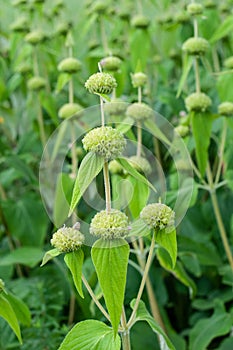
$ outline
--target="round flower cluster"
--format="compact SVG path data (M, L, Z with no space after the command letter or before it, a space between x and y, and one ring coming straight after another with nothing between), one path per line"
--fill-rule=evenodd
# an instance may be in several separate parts
M27 18L22 16L23 17L19 17L16 21L11 24L10 29L15 32L22 33L26 33L29 29L29 25L28 20Z
M195 15L199 15L203 13L203 7L200 3L196 3L195 2L191 3L187 6L187 10L189 14L195 16Z
M131 78L133 87L137 88L140 87L144 86L146 84L147 80L147 75L141 72L136 72L138 73L131 74Z
M164 204L158 203L154 203L148 205L144 207L140 214L140 218L151 228L155 229L156 230L161 230L167 228L172 228L174 225L175 221L175 214L173 210L171 208Z
M92 75L91 75L87 81L86 80L85 86L90 93L97 94L110 94L117 85L115 78L113 77L108 73L96 73Z
M126 116L133 118L135 120L139 121L154 117L154 113L153 111L147 104L143 103L133 103L127 108L126 112Z
M150 163L148 162L146 158L139 156L133 156L128 159L130 164L139 172L146 175L149 175L151 172L152 171Z
M121 155L122 152L126 145L126 141L124 138L123 134L118 131L118 130L113 128L109 126L104 126L93 129L89 132L85 136L82 141L85 151L92 151L103 157L107 160L116 158Z
M175 133L179 135L180 137L184 137L188 135L189 131L189 127L184 125L180 125L176 127L175 126L175 130L174 128Z
M25 41L31 44L32 45L36 45L42 42L43 40L44 42L45 37L44 33L40 30L35 30L33 31L28 33L25 37Z
M149 26L150 22L148 18L143 15L137 15L133 17L131 22L132 26L136 28L145 29Z
M104 109L107 114L115 116L119 115L123 115L125 112L128 104L123 101L120 99L114 99L110 101L112 102L106 103L104 105Z
M44 88L45 88L46 84L46 80L43 78L39 76L35 76L31 78L30 78L27 83L27 85L28 89L34 91L38 91Z
M200 55L204 55L208 49L209 48L209 44L207 40L203 38L199 37L193 37L188 39L183 43L182 48L183 51L187 52L187 54L191 55L195 55L199 56Z
M105 69L109 71L117 71L120 67L122 61L121 60L121 59L115 56L108 56L110 57L103 58L100 62L101 66Z
M92 220L90 226L90 233L96 236L100 236L105 239L112 239L117 238L124 237L128 235L129 231L128 217L122 212L121 211L112 209L110 213L109 213L105 210L102 211L96 214Z
M188 111L191 111L204 112L212 105L212 101L211 100L206 94L202 93L192 93L192 94L188 96L185 100L185 104Z
M73 103L69 103L65 104L59 109L58 114L60 118L64 119L68 118L77 114L79 114L79 116L81 116L83 109L79 104Z
M218 112L220 115L227 116L233 116L233 103L231 102L225 102L221 103L218 107Z
M78 250L83 243L84 241L84 236L80 231L75 228L67 227L64 226L54 233L51 240L51 244L61 252L67 253L70 252Z
M216 8L217 5L216 5L215 1L211 0L206 0L204 4L205 8L212 9L212 8Z
M176 21L181 24L183 24L189 21L190 17L186 11L182 11L178 13L177 13L175 17Z
M224 66L229 69L233 69L233 56L232 56L228 58L224 61Z
M81 63L78 59L71 57L69 57L64 59L59 63L58 68L59 71L72 74L73 73L75 73L81 69Z

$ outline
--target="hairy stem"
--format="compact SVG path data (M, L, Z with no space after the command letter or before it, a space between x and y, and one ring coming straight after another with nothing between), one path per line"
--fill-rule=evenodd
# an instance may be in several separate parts
M221 139L219 151L219 158L218 167L216 172L215 181L214 180L215 185L217 185L219 181L221 173L223 162L224 150L226 141L227 131L227 123L226 118L224 118L223 125L223 127Z
M104 108L104 102L102 97L100 95L100 104L101 118L101 123L103 127L105 124Z
M108 162L105 162L104 165L103 169L104 179L105 193L106 209L107 213L110 213L111 211L111 193L110 182L109 175Z
M75 310L75 302L76 300L74 292L72 290L71 294L69 308L69 314L68 321L68 325L71 325L72 324L74 320Z
M121 334L122 342L122 346L123 350L131 350L130 335L130 331L127 326L127 321L124 306L123 306L121 318L121 323L123 330Z
M137 123L137 156L139 157L141 156L142 142L142 132L141 123L139 120Z
M195 78L196 90L197 93L200 93L201 92L200 81L199 67L198 63L198 59L196 56L194 59Z
M142 87L140 87L142 86L138 87L138 103L142 103Z

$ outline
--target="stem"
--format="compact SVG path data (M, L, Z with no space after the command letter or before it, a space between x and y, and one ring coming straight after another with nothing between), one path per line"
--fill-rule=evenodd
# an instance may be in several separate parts
M233 272L233 258L230 246L228 240L225 228L223 222L221 214L219 207L215 189L214 187L213 178L209 163L208 162L207 169L207 176L210 188L210 194L215 216L219 230L223 245L230 265Z
M78 164L76 153L76 139L74 123L75 122L71 121L71 140L72 144L71 148L72 166L72 178L75 178L76 176L76 175Z
M213 61L214 71L216 72L220 72L220 67L218 54L215 46L214 48L213 46L212 51L212 55Z
M123 330L121 334L122 342L122 346L123 350L131 350L130 337L130 331L127 326L127 321L124 306L123 306L121 318L121 323Z
M39 65L38 63L37 50L35 46L33 53L33 68L34 74L35 76L39 76Z
M196 18L195 18L193 22L194 28L194 37L197 38L198 36L198 22Z
M142 140L142 132L141 123L139 120L137 123L137 156L139 157L141 156Z
M96 305L106 318L109 322L111 322L110 318L108 314L101 304L100 303L96 297L93 291L88 282L83 274L82 275L82 280L85 286L91 297L92 298Z
M141 86L139 87L138 88L138 103L142 103L142 90Z
M224 118L224 121L222 133L220 146L219 151L219 161L217 170L215 180L215 185L217 185L219 181L221 173L222 166L223 162L223 158L225 145L227 132L227 125L226 118Z
M69 81L69 103L73 103L74 101L74 86L72 76L71 79Z
M71 325L72 324L74 320L75 308L75 300L76 300L75 295L72 290L70 300L69 310L68 325Z
M101 117L101 123L103 127L105 124L104 108L104 101L102 97L100 95L100 103Z
M143 291L149 271L151 263L153 259L153 253L155 245L154 235L153 235L149 252L147 260L145 267L144 273L139 290L137 296L133 310L129 320L127 324L128 329L129 328L132 326L139 304Z
M110 213L111 211L111 194L110 181L109 177L108 162L105 162L104 165L103 169L104 179L105 193L106 209L107 213Z
M42 146L44 150L45 154L45 159L48 164L49 162L49 155L48 151L46 147L46 137L44 125L43 114L41 105L38 96L38 112L37 117L39 128L40 137Z
M199 93L201 92L200 83L200 77L199 70L198 59L196 56L194 59L195 78L196 88L196 92Z

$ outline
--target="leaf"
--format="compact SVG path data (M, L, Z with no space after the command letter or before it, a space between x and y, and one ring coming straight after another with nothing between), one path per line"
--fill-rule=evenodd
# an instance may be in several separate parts
M31 322L31 318L30 311L25 303L21 300L15 296L8 292L7 294L4 294L4 298L9 302L15 313L18 321L25 325L29 327Z
M146 120L144 123L144 124L149 131L151 133L157 138L166 144L170 146L171 146L171 142L168 139L159 128L153 121L154 120Z
M177 254L177 250L176 231L174 227L171 231L167 232L164 230L160 230L156 232L155 233L154 238L155 236L155 241L163 248L167 251L171 259L172 264L172 268L174 268L176 263Z
M149 187L143 183L141 183L137 180L134 178L130 176L129 179L133 186L133 194L129 203L129 208L133 217L133 218L137 218L139 215L142 209L146 206L150 192L149 191Z
M198 166L198 168L202 176L205 174L208 158L208 148L210 143L211 133L212 123L212 119L211 114L207 113L194 113L194 111L191 115L191 122L193 134L195 141L195 149Z
M129 130L130 130L132 126L134 123L134 122L133 118L129 117L127 117L116 126L117 130L121 132L121 133L125 133Z
M87 188L93 180L99 173L102 169L104 164L104 158L99 156L92 152L89 152L84 158L81 163L77 176L74 187L72 195L71 204L70 208L69 215L70 216Z
M79 323L72 328L70 332L69 332L60 346L58 350L69 350L73 349L78 350L100 350L104 349L109 350L120 350L121 346L121 340L118 334L115 338L114 334L113 329L106 325L102 322L95 320L86 320Z
M213 339L217 337L222 336L230 332L232 325L231 315L226 312L222 303L218 300L214 313L211 317L204 319L199 320L191 330L190 333L190 350L206 350L208 346Z
M138 64L139 61L142 71L146 71L146 66L148 59L150 51L150 37L148 32L144 30L138 29L136 29L132 31L130 38L130 50L132 66L132 70L134 71ZM143 50L138 50L139 47L143 47Z
M150 187L154 192L158 192L157 191L153 185L142 175L134 168L132 166L127 160L126 158L120 157L116 159L121 166L132 176L136 179Z
M151 231L142 219L137 219L139 220L135 220L131 225L130 235L129 233L128 237L140 237L147 236Z
M59 122L58 116L57 113L56 105L54 97L52 94L48 94L44 92L41 92L40 97L40 101L42 106L46 111L53 121L56 126L58 126Z
M92 260L95 267L98 278L104 297L114 331L114 334L116 334L118 329L119 324L124 300L124 295L126 282L126 278L129 254L129 245L124 239L110 240L98 239L94 244L91 251Z
M215 42L229 34L233 29L233 16L231 15L232 16L227 16L227 18L219 25L217 29L213 34L209 41L211 44Z
M98 93L94 93L99 96L104 100L108 102L111 102L111 100L109 96L105 94Z
M220 101L232 101L233 99L233 88L232 75L232 71L226 72L224 70L223 74L220 75L217 80L217 90L219 95Z
M148 323L154 333L155 332L158 336L158 337L160 344L160 349L163 350L176 350L175 348L165 333L162 329L157 323L153 317L149 314L143 301L140 301L139 304L136 314L136 318L135 322L140 321L145 321ZM135 304L135 299L131 301L130 305L132 310Z
M28 266L32 268L36 266L41 260L43 256L43 252L41 249L33 247L22 247L17 249L16 249L8 254L1 258L0 262L0 266L5 266L15 264L22 264Z
M56 93L59 93L70 80L71 79L71 75L67 73L63 73L59 74L57 83L56 88Z
M49 261L53 259L55 257L60 255L61 253L58 249L54 248L54 249L47 251L44 256L42 260L42 262L40 266L42 267L43 266Z
M4 297L3 293L1 293L0 296L0 317L4 318L7 322L16 335L20 343L21 345L22 343L22 341L20 329L16 315L11 305L8 300Z
M178 89L176 97L178 98L180 95L183 89L185 83L187 79L188 75L193 63L193 58L190 56L186 54L183 57L183 61L182 74L179 82Z
M64 258L64 260L67 266L71 272L75 286L79 294L83 299L84 297L82 289L82 267L84 258L84 254L81 248L76 251L74 251L66 254Z

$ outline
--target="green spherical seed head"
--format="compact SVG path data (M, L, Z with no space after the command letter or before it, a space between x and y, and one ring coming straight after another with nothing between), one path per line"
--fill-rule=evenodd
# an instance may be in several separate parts
M225 3L225 4L223 3L221 4L220 4L219 8L220 12L226 14L230 13L231 9L231 8L230 4Z
M190 19L190 18L189 14L185 11L180 11L182 12L177 13L175 17L176 21L181 24L188 22Z
M28 89L34 91L38 91L44 88L45 88L46 84L46 80L43 78L39 76L35 76L31 78L30 78L27 83L27 85Z
M131 25L136 28L144 29L148 28L148 27L150 23L149 19L143 15L137 15L132 18Z
M107 3L105 2L107 1L103 1L99 0L101 1L95 1L92 7L91 8L91 13L103 14L107 11L108 7Z
M69 103L65 104L59 109L58 114L60 118L65 119L71 117L75 115L79 115L80 116L82 115L83 107L78 104L74 103Z
M18 66L16 68L16 72L23 74L26 74L32 71L32 67L29 63L25 62L22 63Z
M123 101L120 99L113 99L115 100L111 100L111 102L108 102L104 104L104 111L110 115L115 116L123 115L125 112L128 104Z
M153 118L154 114L154 112L147 104L143 103L133 103L127 108L126 112L126 116L129 117L130 117L137 121L141 121L149 118Z
M196 56L204 55L207 51L209 48L209 44L207 40L203 38L199 37L195 37L187 39L182 46L182 50L186 52L187 52L188 55L198 55Z
M224 61L224 66L229 69L233 69L233 56L232 56L228 58Z
M67 22L62 22L58 24L55 30L55 33L59 35L66 35L70 28L70 24Z
M85 150L94 152L99 155L103 157L107 160L116 158L120 156L126 145L126 141L122 133L121 134L118 130L108 126L103 126L94 129L87 133L83 139L82 142Z
M203 13L203 7L200 3L196 3L194 2L195 3L191 3L187 6L187 10L189 14L194 16L199 15Z
M115 78L113 77L108 73L96 73L92 75L91 75L87 81L86 80L85 86L90 93L97 94L110 94L117 85Z
M122 166L115 160L113 160L109 162L109 169L110 173L115 174L124 174L124 170Z
M102 67L108 71L113 71L111 72L118 71L122 62L123 61L119 58L115 56L111 56L101 59L100 63Z
M83 244L84 240L84 235L78 230L74 228L67 227L63 227L58 230L58 231L54 233L51 240L51 244L61 252L67 253L70 252L78 250Z
M212 101L211 100L206 94L202 93L192 93L192 94L188 96L185 100L185 104L188 111L204 112L212 105Z
M133 87L136 88L144 86L147 82L147 75L141 72L136 72L138 73L131 74L131 79Z
M218 112L220 115L227 116L233 116L233 103L231 102L225 102L221 103L218 107Z
M63 59L60 63L59 62L58 69L59 71L72 74L78 72L81 68L81 63L78 59L71 57Z
M188 135L189 133L189 127L184 125L180 125L176 127L175 127L174 131L176 131L174 132L180 136L180 137L184 137Z
M10 25L10 29L15 32L21 33L25 33L28 32L29 28L29 26L27 18L23 17L18 18L15 22L14 22Z
M173 210L171 208L164 204L158 203L148 204L140 213L140 218L151 228L156 230L160 230L173 227L175 222L175 214Z
M216 8L216 4L215 1L211 0L208 0L204 2L204 4L205 8L209 9Z
M105 239L115 239L127 236L129 232L129 230L128 217L122 212L121 211L112 209L110 213L104 210L96 214L92 220L90 226L90 233L96 236L99 236Z
M25 41L31 44L32 45L36 45L44 41L45 40L45 36L43 32L40 30L35 30L29 33L25 36Z
M128 159L128 160L131 165L140 173L147 175L149 175L152 171L150 163L148 162L146 158L138 156L133 156Z

